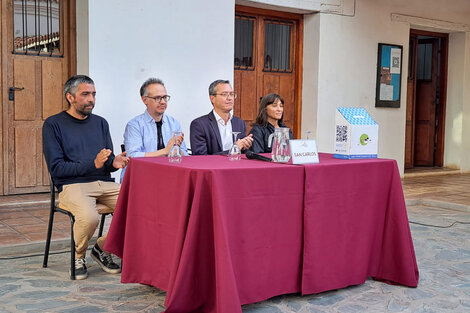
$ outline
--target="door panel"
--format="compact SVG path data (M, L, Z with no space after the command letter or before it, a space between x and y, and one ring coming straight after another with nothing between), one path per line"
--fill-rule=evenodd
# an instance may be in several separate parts
M235 71L234 89L237 93L239 95L235 101L234 110L234 114L242 119L246 121L255 121L257 114L257 104L259 101L257 98L256 88L253 87L256 86L256 76L254 71ZM247 122L248 126L252 123L248 123Z
M19 188L22 187L33 187L36 185L37 181L36 165L38 156L37 145L37 134L36 136L37 129L33 127L17 127L11 130L13 130L15 134L15 139L14 143L15 151L15 173L21 173L21 175L15 175L15 187Z
M437 72L438 68L437 64L438 54L438 39L422 39L418 41L418 50L419 60L417 73L416 94L415 127L415 140L414 165L421 166L434 166L435 139L436 131L436 111L437 79Z
M412 34L410 37L409 49L408 76L407 83L406 118L405 141L405 169L413 168L414 164L414 140L415 126L414 122L415 102L416 97L415 94L416 86L417 42L417 36Z
M295 101L295 93L293 92L295 89L294 85L294 81L289 76L283 75L279 75L279 86L280 94L283 95L284 100L286 109L284 111L284 121L289 128L294 129L295 104L294 99Z
M414 150L414 125L413 120L414 98L415 100L414 93L414 81L412 81L407 83L407 106L406 113L405 146L405 169L413 168Z
M56 62L49 60L42 60L42 104L43 102L42 111L43 109L42 116L44 120L48 117L61 111L63 107L63 101L62 88L57 87L62 85L63 76L62 78L63 69L62 62Z
M31 121L35 119L36 114L35 110L36 104L36 82L35 63L34 59L15 58L13 67L14 77L14 87L20 88L15 91L14 110L14 120L17 121L21 120L26 121Z
M260 77L263 85L262 88L262 93L263 95L269 93L280 93L280 83L279 76L266 73Z
M416 129L416 137L422 139L416 141L415 148L415 155L414 166L433 166L433 149L432 149L434 141L434 128L426 121L417 121L415 125Z

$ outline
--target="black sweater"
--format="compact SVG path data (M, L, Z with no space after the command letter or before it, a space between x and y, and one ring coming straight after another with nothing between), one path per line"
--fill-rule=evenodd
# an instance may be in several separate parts
M255 153L272 153L272 141L270 146L269 143L269 136L275 131L275 127L271 124L268 121L266 125L253 124L251 129L250 134L253 134L253 144L249 149ZM289 138L293 140L293 133L289 128ZM278 125L281 127L287 127L282 123Z
M63 185L77 183L82 183L91 182L99 180L106 181L115 181L111 177L110 173L117 170L112 165L115 156L112 153L102 168L96 169L94 162L97 154L104 148L113 150L112 142L109 131L109 126L105 119L97 115L92 114L84 120L76 119L64 111L46 119L43 126L43 150L47 165L57 187L60 193Z

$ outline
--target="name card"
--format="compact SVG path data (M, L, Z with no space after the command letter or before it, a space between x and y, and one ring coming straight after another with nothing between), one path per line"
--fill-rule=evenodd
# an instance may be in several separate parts
M319 159L316 142L315 140L307 140L300 139L296 140L290 140L289 142L292 158L292 164L300 164L319 163Z

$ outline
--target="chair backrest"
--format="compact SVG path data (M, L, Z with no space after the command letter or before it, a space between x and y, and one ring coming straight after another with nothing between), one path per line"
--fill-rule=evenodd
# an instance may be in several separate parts
M54 181L51 175L50 176L50 172L48 172L49 174L50 187L51 199L51 207L54 206L55 206L55 186Z

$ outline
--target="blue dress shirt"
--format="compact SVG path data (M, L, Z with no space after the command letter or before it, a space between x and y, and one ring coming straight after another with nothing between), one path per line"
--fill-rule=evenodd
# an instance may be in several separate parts
M150 115L147 110L142 114L137 116L128 122L125 129L124 138L124 142L127 153L131 158L136 157L144 157L146 152L152 152L157 150L158 141L156 124L154 119ZM174 118L166 114L164 114L162 118L162 129L163 141L166 146L173 135L173 132L178 131L183 132L180 123ZM181 145L184 155L188 155L187 148L184 140ZM121 177L121 182L124 176L125 169L122 170Z

